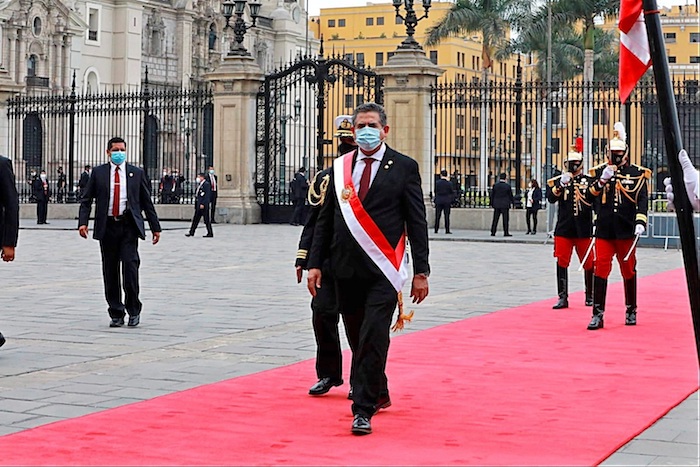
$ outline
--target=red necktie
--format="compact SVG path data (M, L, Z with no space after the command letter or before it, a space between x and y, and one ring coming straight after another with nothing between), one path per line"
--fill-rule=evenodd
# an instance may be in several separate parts
M359 200L363 202L369 188L371 177L371 173L372 163L376 160L370 157L366 157L362 160L366 163L361 177L359 190L358 194Z
M114 182L114 190L113 199L112 214L114 217L118 217L120 213L120 181L119 168L117 165L115 169Z

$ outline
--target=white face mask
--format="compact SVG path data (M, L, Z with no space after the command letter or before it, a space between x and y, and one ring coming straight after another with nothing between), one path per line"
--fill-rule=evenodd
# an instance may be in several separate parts
M163 176L167 176L167 172L163 172Z
M204 180L199 177L198 178L197 176L196 181L198 184L202 182Z
M40 177L42 180L46 180L47 176L46 174L41 174Z

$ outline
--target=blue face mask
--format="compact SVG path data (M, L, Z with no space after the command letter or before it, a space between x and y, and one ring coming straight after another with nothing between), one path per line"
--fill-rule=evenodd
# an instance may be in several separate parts
M366 126L355 131L355 140L360 148L366 151L371 151L377 148L381 144L380 133L379 129L374 128Z
M112 151L111 154L111 158L112 162L116 165L120 165L125 161L126 157L126 152L124 151Z
M214 170L209 170L209 174L214 174Z

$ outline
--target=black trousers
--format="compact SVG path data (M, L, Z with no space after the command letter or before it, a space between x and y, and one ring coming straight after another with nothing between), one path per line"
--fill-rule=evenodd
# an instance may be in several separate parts
M204 217L204 220L208 236L209 235L213 235L213 233L211 225L211 221L209 215L209 208L205 205L204 209L199 208L195 209L195 213L193 218L189 233L193 236L201 218Z
M530 208L526 208L526 221L528 232L530 232L531 230L531 217L533 222L532 226L533 226L532 232L537 230L537 226L538 222L537 215L538 209Z
M388 384L385 372L390 340L389 334L393 314L397 304L397 292L384 276L364 276L337 280L337 286L339 305L345 319L350 341L357 342L353 355L351 382L353 390L353 398L352 413L372 417L379 398L388 395Z
M498 221L501 215L503 216L503 226L504 234L509 234L509 208L494 208L492 225L491 226L491 235L496 233Z
M298 199L294 201L294 210L292 219L291 224L299 225L303 225L306 217L305 215L306 207L305 203L305 199Z
M216 207L218 195L216 191L212 191L211 193L211 197L210 210L211 210L210 217L211 222L216 222Z
M435 223L434 230L436 234L439 229L440 221L442 213L444 212L445 220L445 231L450 233L450 219L451 203L439 203L436 204Z
M100 242L100 247L102 258L102 266L105 295L108 305L108 311L111 318L123 318L127 312L130 316L140 315L142 304L139 299L139 274L140 258L138 252L138 231L132 220L128 216L117 222L108 216L105 236ZM121 295L122 287L124 291L124 302Z
M47 219L48 207L48 200L44 201L37 201L37 222L38 224L42 224L46 223Z
M338 327L340 315L336 297L335 285L332 275L324 268L323 273L323 286L317 290L317 295L311 300L312 318L312 324L317 347L316 356L316 371L318 379L327 377L336 380L342 379L342 355ZM353 344L351 341L351 349Z

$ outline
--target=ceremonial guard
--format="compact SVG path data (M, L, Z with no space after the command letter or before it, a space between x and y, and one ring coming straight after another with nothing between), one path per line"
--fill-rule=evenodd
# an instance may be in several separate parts
M554 233L554 256L557 260L556 272L558 296L558 302L551 308L556 309L568 308L568 269L574 248L583 266L585 287L585 306L593 306L593 255L590 250L592 242L592 200L587 199L590 182L589 177L583 173L583 163L582 156L573 145L565 162L565 172L547 181L547 199L551 204L558 203L558 210L557 221Z
M649 169L630 163L624 125L619 122L614 125L613 137L608 145L608 163L592 168L590 174L594 180L589 187L589 199L595 200L594 207L597 216L596 221L594 296L593 316L588 326L589 331L604 328L604 316L608 277L611 271L613 255L617 257L624 283L626 311L625 325L636 325L637 303L636 276L636 247L639 237L645 232L647 223L648 183L652 173Z
M313 330L317 346L316 359L316 370L318 381L309 390L309 394L315 396L326 394L332 387L342 385L342 354L338 329L340 314L334 286L321 288L311 302ZM298 283L301 282L303 270L307 268L308 251L311 247L317 218L329 190L331 167L317 173L309 188L308 201L311 208L300 238L295 265ZM335 136L339 138L338 155L342 155L356 149L352 132L352 115L341 115L334 120L337 130ZM324 261L322 268L323 277L332 285L333 279L329 258ZM344 316L345 327L352 326L357 320L349 322ZM355 339L349 338L350 346L354 349ZM359 329L355 332L347 332L349 337L359 333ZM352 385L352 376L349 383Z

